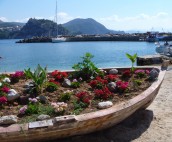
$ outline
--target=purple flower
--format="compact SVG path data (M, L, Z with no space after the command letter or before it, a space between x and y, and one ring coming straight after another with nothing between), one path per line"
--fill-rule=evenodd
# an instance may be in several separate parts
M27 109L27 105L26 105L22 107L21 107L19 111L20 114L25 114L25 113Z
M73 79L73 82L78 82L77 79Z
M29 101L32 103L37 103L39 101L35 98L29 98Z

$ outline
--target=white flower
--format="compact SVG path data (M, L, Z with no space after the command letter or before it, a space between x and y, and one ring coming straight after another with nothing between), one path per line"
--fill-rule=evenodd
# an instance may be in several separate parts
M2 84L0 81L0 86L1 88Z

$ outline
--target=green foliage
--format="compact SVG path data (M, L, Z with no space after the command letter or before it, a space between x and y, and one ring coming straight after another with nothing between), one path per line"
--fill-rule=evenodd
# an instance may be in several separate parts
M131 70L133 74L134 72L134 63L136 62L137 54L134 54L133 56L127 53L126 54L127 58L132 62L132 65Z
M61 94L59 101L64 102L66 102L70 100L72 93L71 92L68 92Z
M80 83L78 82L72 82L71 85L72 88L79 88L80 87Z
M77 115L80 114L80 113L83 109L87 107L87 104L83 103L85 102L79 101L79 102L77 100L73 101L73 103L74 109L73 114Z
M44 105L40 104L39 107L39 114L51 115L55 114L54 108L50 105Z
M88 53L86 53L85 56L81 57L83 60L84 61L77 63L79 64L75 64L72 68L76 71L78 77L81 77L85 80L89 79L96 76L100 73L100 71L94 64L91 60L94 56L92 54Z
M33 114L38 114L39 110L39 103L29 103L26 111L26 114L30 114L28 115Z
M140 86L142 83L142 81L140 80L134 80L135 84L138 86Z
M34 84L33 90L34 88L37 93L41 93L42 91L42 89L45 84L47 80L47 69L45 68L43 69L38 63L38 65L35 71L33 72L30 71L30 67L28 70L24 70L25 76L28 78L32 79Z
M53 92L57 90L58 89L58 85L52 82L48 82L47 85L46 91L47 90L49 92Z

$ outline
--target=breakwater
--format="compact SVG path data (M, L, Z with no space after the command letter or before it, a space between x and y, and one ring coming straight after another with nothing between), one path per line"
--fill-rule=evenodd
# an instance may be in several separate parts
M65 36L67 42L71 42L84 41L140 41L139 38L140 40L140 36L135 36L123 35L105 36L84 35L85 36ZM52 41L51 37L32 37L34 38L30 38L17 41L16 43L33 43L48 42L52 42Z
M134 41L138 42L139 41L146 41L146 35L144 34L130 34L116 35L112 35L108 34L106 35L84 35L68 36L63 36L66 38L66 42L75 42L79 41L77 42L84 41ZM34 38L30 38L17 41L16 43L35 43L48 42L52 42L52 37L32 37ZM169 41L172 41L172 36L169 36L164 38L164 42L165 40Z

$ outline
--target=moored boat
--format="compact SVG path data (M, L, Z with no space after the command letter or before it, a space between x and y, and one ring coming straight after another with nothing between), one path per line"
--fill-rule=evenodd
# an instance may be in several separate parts
M149 106L154 99L158 93L158 91L162 82L166 71L164 70L160 70L159 68L155 67L159 72L159 75L156 81L152 83L152 85L146 90L139 95L133 98L128 100L112 106L112 107L94 112L87 113L79 115L72 115L57 117L47 120L32 122L24 124L15 124L8 126L1 126L0 128L0 132L1 142L5 142L10 141L16 142L21 141L19 142L42 140L49 140L58 138L62 138L71 136L84 134L104 129L112 126L120 122L131 115L132 114L136 111L140 109L144 109Z
M155 43L156 47L156 52L164 55L168 55L172 56L172 44L169 44L166 40L166 42L164 42L164 44L159 43L161 42L157 42Z

